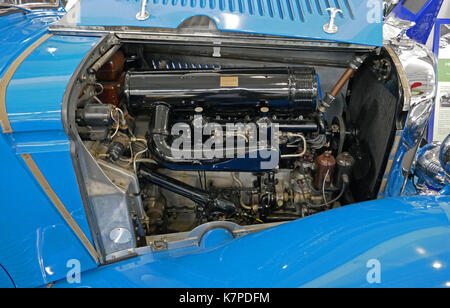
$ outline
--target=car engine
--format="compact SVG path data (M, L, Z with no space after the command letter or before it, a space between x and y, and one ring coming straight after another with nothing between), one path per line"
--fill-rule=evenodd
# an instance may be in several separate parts
M386 114L396 114L398 85L392 63L385 51L350 53L345 56L345 63L338 63L336 68L314 64L253 62L198 57L162 56L151 49L159 46L132 44L117 44L100 52L78 72L78 84L72 88L71 96L76 103L72 112L78 140L82 146L77 153L91 207L103 241L109 243L105 248L106 254L130 247L129 241L133 239L137 246L145 246L151 236L188 232L208 222L227 222L241 226L268 225L294 220L345 205L376 198L395 133L396 118L386 118Z
M102 168L114 178L114 173L129 172L137 175L139 188L137 194L140 211L136 211L136 217L148 234L156 234L187 231L205 222L223 220L243 225L293 220L338 206L349 184L354 159L348 152L334 151L330 145L331 132L327 131L324 117L318 111L320 87L316 70L312 67L224 68L213 68L166 70L124 70L126 59L121 51L117 51L109 62L96 72L96 85L99 92L78 106L76 120L80 136ZM269 128L264 133L262 127Z

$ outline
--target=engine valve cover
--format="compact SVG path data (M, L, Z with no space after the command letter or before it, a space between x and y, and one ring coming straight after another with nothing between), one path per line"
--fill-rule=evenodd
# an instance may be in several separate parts
M318 94L318 85L317 76L314 68L249 68L245 69L224 69L214 70L139 72L129 72L126 77L125 90L131 106L136 109L148 108L154 103L161 100L177 107L192 108L199 106L205 107L205 109L236 110L242 111L247 110L255 110L255 107L268 107L272 110L287 112L295 111L304 112L315 111Z

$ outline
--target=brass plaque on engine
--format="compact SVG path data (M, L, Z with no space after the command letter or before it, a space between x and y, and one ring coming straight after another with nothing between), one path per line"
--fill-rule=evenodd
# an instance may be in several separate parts
M239 79L238 77L228 76L224 76L220 78L220 87L238 87L239 83Z

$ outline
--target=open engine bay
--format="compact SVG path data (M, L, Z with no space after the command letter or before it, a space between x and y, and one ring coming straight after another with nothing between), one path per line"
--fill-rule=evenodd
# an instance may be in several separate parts
M124 249L149 245L153 236L173 233L188 232L205 223L217 221L230 222L241 226L268 225L294 220L334 208L377 198L397 128L401 127L404 114L395 65L385 49L328 51L330 59L336 51L344 62L326 63L314 59L314 51L304 52L312 57L307 61L283 56L283 50L277 51L282 61L270 62L267 54L259 62L256 54L252 60L245 60L244 50L241 59L215 55L207 57L195 49L179 51L171 49L164 55L162 47L150 44L121 42L108 47L100 46L79 73L70 94L68 118L82 148L78 147L77 157L88 199L105 255Z

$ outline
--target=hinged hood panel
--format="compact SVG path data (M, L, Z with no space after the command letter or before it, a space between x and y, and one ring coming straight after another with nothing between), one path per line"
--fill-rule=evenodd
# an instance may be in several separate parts
M382 46L382 0L148 0L147 9L150 15L148 19L141 21L135 17L141 8L141 0L82 0L80 6L74 11L77 26L86 26L137 27L149 29L153 31L157 28L164 28L175 29L188 19L195 16L206 16L212 19L219 30L252 34L256 34L324 40L347 43L377 46ZM324 30L324 26L330 23L330 14L326 8L339 8L343 13L338 13L335 22L338 31L332 35Z

